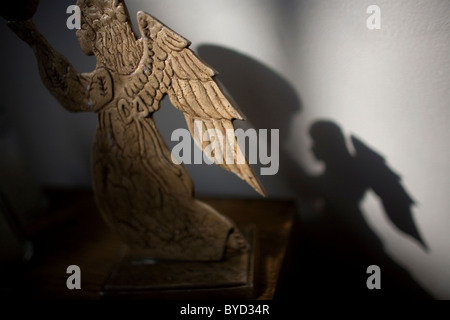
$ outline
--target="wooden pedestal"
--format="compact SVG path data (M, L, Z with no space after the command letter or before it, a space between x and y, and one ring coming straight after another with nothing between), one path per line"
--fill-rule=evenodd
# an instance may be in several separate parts
M255 227L242 228L243 235L248 239L250 247L247 252L227 254L222 262L191 262L169 261L158 261L135 255L124 246L121 259L108 278L101 293L103 298L112 299L218 299L226 298L241 299L251 299L257 297L257 254L258 250L256 232Z
M288 245L295 215L294 204L290 201L263 200L201 199L225 215L230 217L242 230L243 226L254 225L253 231L247 231L247 235L253 244L251 255L233 258L228 263L234 266L239 266L232 274L233 281L222 281L218 274L230 266L226 263L206 266L194 265L185 267L196 274L207 272L201 281L191 283L180 281L178 286L170 287L171 281L182 276L176 269L184 269L168 264L144 264L136 268L123 265L117 269L118 257L122 244L116 235L110 232L99 215L91 192L54 192L50 192L50 199L55 199L55 205L51 213L37 225L30 226L28 231L35 248L35 256L25 273L17 275L23 287L15 289L20 295L40 299L101 299L101 291L106 296L122 296L147 293L139 297L164 299L168 298L189 299L211 297L227 299L240 298L273 299ZM70 265L78 265L81 270L81 290L68 290L65 283L70 275L65 272ZM137 275L131 283L133 287L125 287L130 278L125 274L134 275L139 268L150 269L148 278ZM161 278L154 275L164 269L168 270ZM116 275L112 274L111 270L116 270ZM255 274L254 270L258 271L259 277ZM241 273L245 268L247 272Z

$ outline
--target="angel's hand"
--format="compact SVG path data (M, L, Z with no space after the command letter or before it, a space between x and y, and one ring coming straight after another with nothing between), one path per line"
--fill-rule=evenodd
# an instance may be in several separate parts
M29 20L24 20L26 21L9 21L8 23L8 27L21 39L31 46L35 44L37 37L39 34L39 32L36 27L33 21Z
M9 1L5 4L4 2L0 7L0 15L8 21L23 21L32 19L38 8L39 0L16 0L14 1Z

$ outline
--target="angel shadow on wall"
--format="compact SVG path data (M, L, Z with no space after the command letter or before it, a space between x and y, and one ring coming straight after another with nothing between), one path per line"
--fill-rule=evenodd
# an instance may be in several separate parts
M393 290L386 290L381 294L394 296L398 294L414 297L430 297L416 283L407 272L386 255L379 238L366 221L359 207L367 190L372 189L380 197L387 215L395 227L418 241L426 251L427 247L413 220L411 211L414 201L402 185L399 176L388 167L383 157L372 150L363 142L355 137L350 138L357 152L356 156L351 155L345 143L345 138L339 126L331 121L318 121L311 126L310 134L314 142L312 150L318 161L324 161L326 168L324 173L316 177L308 175L302 167L290 154L284 144L288 141L292 118L305 108L292 85L276 72L263 64L245 55L223 47L211 45L201 45L198 50L200 57L220 71L219 78L255 127L261 129L280 129L280 173L301 200L314 203L314 199L322 199L324 204L322 208L325 213L319 221L302 223L299 231L300 239L295 250L298 254L294 259L294 269L290 279L284 285L288 289L298 285L304 288L308 294L321 293L325 287L329 290L332 286L338 291L343 287L350 287L347 292L355 296L369 292L365 285L367 267L377 261L389 271L390 279L383 278L384 287ZM334 272L330 273L329 266L333 267Z
M427 247L414 222L411 209L415 203L402 185L400 177L388 167L384 159L355 136L350 137L355 150L355 155L351 154L346 145L344 135L338 125L330 121L317 121L310 127L310 132L313 142L312 151L317 160L324 162L326 171L320 176L315 178L309 177L305 179L309 186L313 186L312 192L326 199L326 205L344 209L347 215L345 219L348 224L358 224L358 233L366 237L373 237L373 242L377 242L381 248L378 238L369 227L365 221L359 207L367 190L372 189L381 200L385 213L396 228L417 240L427 251ZM325 211L330 210L325 207Z
M311 150L317 160L323 162L325 166L324 172L320 176L314 177L306 175L303 171L297 171L297 186L306 196L324 199L322 210L326 227L321 231L330 232L325 237L325 246L331 248L341 247L345 249L351 248L351 254L363 256L368 262L379 265L381 269L388 273L391 278L384 282L385 297L395 297L396 292L402 292L403 297L418 298L429 298L428 294L419 286L406 270L385 253L383 245L375 231L369 225L360 208L362 202L367 191L372 190L379 198L385 214L392 224L397 233L405 234L412 238L421 246L424 251L428 251L428 247L422 237L413 219L412 208L415 202L402 185L400 176L395 173L387 164L384 158L370 148L363 142L354 136L350 139L355 151L352 155L347 147L344 135L340 127L332 121L320 120L311 125L309 132L313 142ZM346 277L352 278L358 270L353 268L352 261L339 262L348 266ZM374 297L371 291L365 290L368 297ZM365 279L363 275L359 281L364 286ZM351 285L358 286L358 281ZM322 240L314 237L317 242Z

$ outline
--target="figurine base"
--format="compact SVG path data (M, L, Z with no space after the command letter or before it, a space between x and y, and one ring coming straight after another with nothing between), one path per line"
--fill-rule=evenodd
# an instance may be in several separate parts
M258 251L256 229L253 225L240 229L250 245L248 252L226 255L224 260L216 262L159 261L133 255L128 249L124 248L121 260L112 272L103 287L101 294L102 299L219 299L224 298L231 299L251 299L257 296L257 256Z

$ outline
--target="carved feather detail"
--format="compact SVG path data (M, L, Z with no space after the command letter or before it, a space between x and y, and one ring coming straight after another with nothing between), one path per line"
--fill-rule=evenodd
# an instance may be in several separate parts
M139 27L142 37L143 49L143 56L136 71L130 77L130 83L135 85L130 96L134 94L140 95L150 108L153 102L145 97L153 95L147 93L156 89L163 94L168 94L173 105L184 113L189 130L197 145L204 151L208 144L203 142L201 138L194 136L194 122L201 121L203 131L210 130L218 131L216 136L225 137L218 145L224 161L213 161L218 165L228 171L232 172L245 181L259 193L265 195L264 188L244 156L235 136L229 134L235 130L232 121L236 119L243 120L244 116L237 107L233 105L218 84L214 79L216 72L204 63L188 48L190 42L164 25L152 16L140 10L137 15ZM226 152L231 150L234 162L226 161ZM147 75L146 79L141 77L143 74ZM227 145L235 146L227 149ZM237 159L244 158L243 162ZM149 76L147 70L151 70Z

